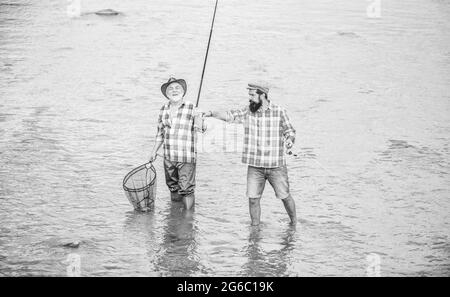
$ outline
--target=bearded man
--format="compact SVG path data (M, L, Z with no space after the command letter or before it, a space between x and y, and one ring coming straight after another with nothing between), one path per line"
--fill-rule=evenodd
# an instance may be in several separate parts
M244 127L244 143L242 157L242 162L248 165L247 176L247 196L249 200L249 209L252 225L259 225L261 216L260 201L267 179L275 191L276 197L282 201L290 219L292 226L297 223L295 203L290 193L285 154L285 148L289 151L292 147L295 141L295 130L290 122L285 109L271 102L268 97L269 88L264 83L251 83L247 86L249 98L249 105L242 109L232 110L224 112L214 111L205 112L205 116L214 117L221 120L238 123L243 123Z

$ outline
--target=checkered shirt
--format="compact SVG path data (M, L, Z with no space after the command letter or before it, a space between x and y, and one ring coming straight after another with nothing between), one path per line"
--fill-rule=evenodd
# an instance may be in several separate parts
M196 131L199 131L194 126L194 112L195 108L194 104L188 101L184 101L178 108L176 115L173 119L171 119L170 112L170 104L168 103L163 106L160 110L157 130L156 141L163 141L164 151L164 157L173 162L195 163L197 152L196 146L197 138Z
M290 138L294 143L295 139L295 130L291 124L284 108L280 107L270 102L265 111L260 108L255 114L250 111L248 106L242 109L227 111L227 121L237 123L243 123L244 127L244 141L242 157L242 162L254 167L273 168L284 166L286 162L284 147L285 139Z

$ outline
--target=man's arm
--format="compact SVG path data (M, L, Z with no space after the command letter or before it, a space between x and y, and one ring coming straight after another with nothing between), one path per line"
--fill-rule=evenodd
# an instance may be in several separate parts
M194 131L201 133L202 133L206 132L207 128L204 118L205 117L201 114L194 116Z
M154 162L156 159L158 150L159 150L162 145L164 141L157 138L151 153L149 160L149 162Z
M205 116L214 117L221 120L229 122L242 123L247 113L247 109L245 108L240 110L220 111L210 111L205 114Z
M205 112L200 109L201 108L196 107L195 109L194 107L193 117L194 115L194 131L202 133L206 132L207 128L204 117L206 114Z
M283 109L281 115L281 122L283 131L283 135L285 140L285 144L287 149L290 150L295 142L296 132L295 128L292 125L287 115L286 110Z
M162 120L162 116L163 110L161 109L158 119L158 123L157 132L155 139L155 143L151 153L149 161L152 162L156 159L158 151L164 142L164 126Z
M225 121L227 121L228 118L227 113L226 111L209 111L209 115L205 115L208 116L212 117Z

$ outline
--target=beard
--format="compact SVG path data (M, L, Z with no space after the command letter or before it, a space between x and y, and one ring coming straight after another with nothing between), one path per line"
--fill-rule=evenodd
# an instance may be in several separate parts
M170 102L172 102L176 103L182 100L183 98L183 96L172 96L168 98Z
M259 110L259 109L262 105L262 100L260 99L258 103L254 102L255 101L250 101L249 106L250 111L253 113L254 113Z

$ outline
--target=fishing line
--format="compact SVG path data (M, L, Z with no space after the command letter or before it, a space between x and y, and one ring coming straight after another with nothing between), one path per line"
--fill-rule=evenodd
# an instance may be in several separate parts
M321 164L321 163L314 159L308 158L307 159L313 160L318 166L329 174L334 177L336 177L340 178L340 177L330 171ZM287 155L291 156L296 158L294 159L298 159L297 157L307 156L306 154L294 153L292 151L288 151L287 154Z

